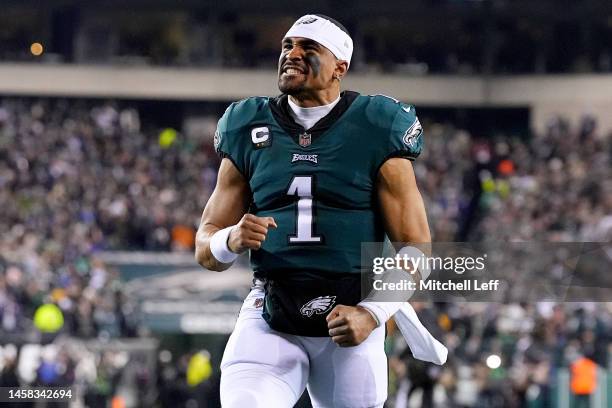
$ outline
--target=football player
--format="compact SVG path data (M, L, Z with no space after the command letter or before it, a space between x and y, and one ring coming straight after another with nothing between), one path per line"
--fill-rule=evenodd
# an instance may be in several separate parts
M361 242L382 242L385 234L394 242L430 242L430 234L423 201L416 184L412 163L423 147L423 134L414 107L382 95L367 96L351 91L340 91L340 84L349 69L354 43L343 25L324 15L306 15L296 21L282 40L277 83L282 94L276 98L254 97L231 104L219 121L214 147L223 156L215 189L204 210L197 235L196 258L207 269L221 271L229 268L238 255L249 250L255 283L243 305L222 359L221 399L224 407L292 407L307 387L314 407L382 407L387 395L387 362L383 347L385 323L401 306L361 300Z

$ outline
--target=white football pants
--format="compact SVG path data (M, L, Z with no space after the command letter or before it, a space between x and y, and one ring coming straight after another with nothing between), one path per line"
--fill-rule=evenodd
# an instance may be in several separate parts
M223 408L292 408L307 387L314 408L382 408L387 396L387 361L384 349L384 327L376 328L363 343L355 347L340 347L328 337L309 337L286 334L271 329L262 317L263 286L255 286L245 300L233 332L227 344L221 364L221 400Z

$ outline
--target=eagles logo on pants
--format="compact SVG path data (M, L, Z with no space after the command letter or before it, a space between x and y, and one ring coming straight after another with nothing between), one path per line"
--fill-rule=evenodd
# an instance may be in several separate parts
M322 314L326 313L331 310L335 302L336 296L321 296L311 300L302 306L300 310L301 314L305 316L310 317L314 314Z

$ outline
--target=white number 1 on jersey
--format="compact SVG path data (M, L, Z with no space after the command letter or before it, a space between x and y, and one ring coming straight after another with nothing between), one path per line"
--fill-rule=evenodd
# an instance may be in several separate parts
M296 235L289 236L289 243L317 243L322 241L321 236L313 236L314 225L313 220L313 208L312 185L312 176L295 176L290 185L287 192L288 195L297 195L299 198L297 205Z

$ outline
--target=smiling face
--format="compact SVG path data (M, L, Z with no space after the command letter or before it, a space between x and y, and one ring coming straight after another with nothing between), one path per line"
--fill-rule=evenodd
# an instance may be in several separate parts
M331 88L338 82L333 79L334 73L341 77L346 70L346 62L340 61L325 47L315 41L299 37L288 37L282 40L282 51L279 59L278 72L279 76L278 85L281 92L296 97L310 97L320 92Z

